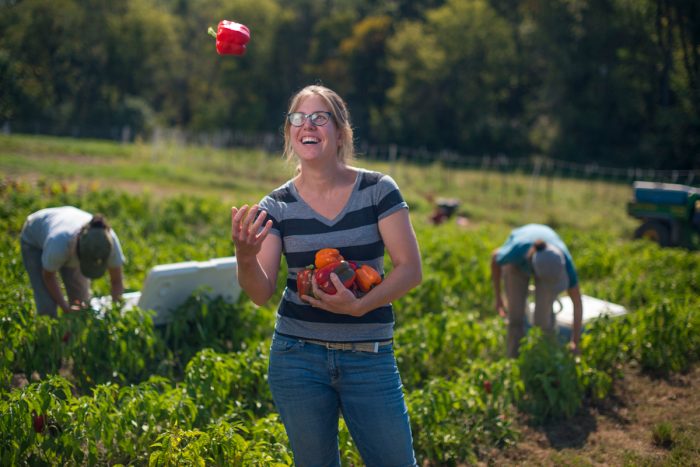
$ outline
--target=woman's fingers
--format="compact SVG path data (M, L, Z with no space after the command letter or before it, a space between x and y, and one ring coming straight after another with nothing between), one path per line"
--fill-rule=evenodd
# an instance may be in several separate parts
M232 234L235 239L241 231L241 220L245 214L248 208L248 205L244 205L240 208L232 207Z
M259 211L259 213L252 224L251 233L255 235L256 242L261 236L262 232L258 233L262 225L266 218L267 214L263 209L263 211Z
M251 206L244 205L239 208L232 207L232 238L237 247L250 246L256 247L260 245L272 228L272 220L266 220L267 216L266 211L262 210L256 204Z

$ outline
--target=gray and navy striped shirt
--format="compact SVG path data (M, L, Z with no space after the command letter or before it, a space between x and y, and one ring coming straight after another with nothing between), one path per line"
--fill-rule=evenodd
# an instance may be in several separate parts
M337 314L312 307L298 298L296 283L296 273L314 262L316 251L325 248L337 248L345 259L361 264L368 264L384 275L384 245L377 226L379 220L399 210L408 208L395 182L390 176L358 168L358 174L351 195L346 205L335 219L328 219L315 212L300 196L291 180L267 195L259 204L273 222L271 233L280 236L288 268L287 283L277 313L276 331L282 334L302 338L338 342L359 342L391 339L393 335L394 318L391 304L373 310L360 317Z

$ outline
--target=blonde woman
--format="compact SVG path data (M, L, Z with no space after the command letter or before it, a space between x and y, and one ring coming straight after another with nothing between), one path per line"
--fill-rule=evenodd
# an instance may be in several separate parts
M286 157L298 161L297 175L269 194L257 205L232 207L232 238L235 245L240 285L257 305L265 304L274 293L283 254L288 266L287 284L279 304L270 357L268 379L275 403L286 429L297 466L340 465L338 442L338 422L341 414L366 465L416 466L409 419L393 349L394 316L391 303L419 284L422 278L420 254L406 203L393 179L386 175L351 166L354 155L352 126L346 104L334 91L322 86L308 86L297 93L291 100L284 128ZM314 296L297 296L295 274L314 262L315 251L329 247L338 249L345 259L372 266L384 276L384 256L387 251L393 267L380 284L359 299L334 274L330 277L338 292L333 295L326 294L313 283Z

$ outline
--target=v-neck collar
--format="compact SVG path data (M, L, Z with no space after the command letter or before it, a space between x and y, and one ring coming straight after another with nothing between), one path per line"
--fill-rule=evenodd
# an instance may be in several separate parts
M332 226L342 219L349 209L355 193L358 189L363 173L362 169L354 169L356 172L356 177L351 192L344 206L335 217L331 219L321 214L305 201L299 192L293 180L289 180L290 191L297 200L305 205L309 210L313 214L314 218L329 226Z

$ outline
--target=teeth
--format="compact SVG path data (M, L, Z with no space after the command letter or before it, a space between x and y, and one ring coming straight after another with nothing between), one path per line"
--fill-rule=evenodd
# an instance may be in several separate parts
M310 136L307 136L302 138L302 144L316 144L320 141L318 139Z

